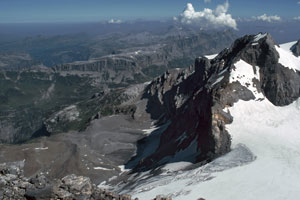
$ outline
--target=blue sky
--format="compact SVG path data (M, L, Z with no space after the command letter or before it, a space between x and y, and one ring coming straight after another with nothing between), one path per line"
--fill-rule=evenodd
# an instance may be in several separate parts
M0 0L0 23L21 22L76 22L95 21L108 20L112 18L124 20L141 18L150 19L160 19L179 15L182 11L187 3L189 2L193 4L196 10L203 10L205 7L213 9L219 4L223 4L226 0L211 0L211 3L206 3L202 0L118 0ZM229 13L233 15L233 17L249 17L261 15L265 13L268 15L277 15L283 18L292 18L300 15L300 4L296 3L300 0L229 0L230 8Z

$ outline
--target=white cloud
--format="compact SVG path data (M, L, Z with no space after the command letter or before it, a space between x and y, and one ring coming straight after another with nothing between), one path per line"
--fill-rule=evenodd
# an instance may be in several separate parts
M211 0L204 0L204 3L211 3Z
M282 21L281 20L280 16L276 15L272 16L268 16L267 14L263 14L263 15L255 17L253 17L254 19L268 22L278 21Z
M296 17L292 18L295 20L300 20L300 16L298 16Z
M216 27L214 28L223 27L230 27L234 29L237 29L237 24L235 20L236 19L233 19L231 15L227 13L229 8L229 4L227 0L223 5L218 5L216 9L214 10L205 7L203 11L196 11L191 3L188 3L185 9L178 18L181 22L181 23L190 24L197 23L203 25L201 26Z
M117 20L113 19L111 19L107 22L110 24L118 24L122 23L122 21L118 19Z
M300 1L299 1L296 3L300 5Z

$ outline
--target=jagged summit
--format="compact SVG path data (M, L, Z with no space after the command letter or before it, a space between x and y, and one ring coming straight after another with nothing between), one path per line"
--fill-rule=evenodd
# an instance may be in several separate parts
M224 66L227 66L229 71L232 71L233 64L241 60L249 64L254 67L259 67L260 80L257 86L272 103L279 106L288 105L298 98L300 86L299 85L299 72L300 68L299 66L300 62L296 60L294 64L285 61L290 60L295 60L296 58L280 47L275 43L270 34L262 34L246 36L235 41L232 47L223 51L213 60L210 62L215 66L212 68L218 68L220 61L224 60Z
M196 59L195 66L185 70L177 70L169 71L153 81L145 90L143 97L148 100L147 110L152 114L152 118L157 121L157 125L162 125L163 128L157 130L155 139L143 139L143 148L129 164L129 166L135 165L136 170L146 170L170 162L185 161L206 163L217 157L230 151L231 137L226 128L226 124L231 124L235 118L225 110L240 100L249 101L262 101L266 99L276 106L283 106L288 105L297 99L300 95L300 72L297 63L288 64L286 56L296 57L275 43L270 34L259 33L258 35L247 35L235 41L231 47L222 51L213 59L202 57Z
M129 182L118 185L117 191L129 192L135 196L146 198L153 194L165 192L176 199L196 199L200 197L211 199L242 199L247 192L252 191L254 195L249 197L264 197L268 199L274 199L273 187L280 188L280 195L292 197L297 197L297 193L293 192L296 186L289 182L295 174L299 175L300 171L293 167L300 163L299 159L294 159L299 153L299 128L300 66L299 57L294 55L291 48L296 42L278 46L269 33L260 33L256 35L247 35L235 41L231 47L224 50L215 57L210 56L197 58L194 65L188 69L169 71L149 84L144 91L143 98L148 100L147 108L158 127L147 137L140 142L136 156L128 163L128 167L134 167L134 174L129 178ZM286 182L287 186L282 187L282 181ZM259 181L261 189L257 190ZM192 166L186 163L195 163ZM222 191L219 195L216 190Z

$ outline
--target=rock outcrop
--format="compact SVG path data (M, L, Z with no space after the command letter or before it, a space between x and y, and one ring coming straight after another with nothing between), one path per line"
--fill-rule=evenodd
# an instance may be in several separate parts
M50 181L42 174L37 174L36 176L29 178L23 177L23 168L24 162L19 162L0 164L0 195L1 199L7 200L11 199L26 200L47 200L51 199L70 200L74 199L91 200L113 200L117 199L122 200L130 200L132 199L130 195L119 195L97 187L92 183L88 177L78 176L73 174L65 177L61 179L57 180Z
M300 40L298 40L298 42L294 45L291 47L291 49L295 56L299 57L300 55Z

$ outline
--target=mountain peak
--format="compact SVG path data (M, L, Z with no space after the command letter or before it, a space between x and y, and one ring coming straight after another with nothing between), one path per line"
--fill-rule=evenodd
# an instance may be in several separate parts
M234 119L226 110L240 100L247 101L259 101L268 100L276 106L282 106L290 104L300 96L300 72L292 66L282 61L282 59L291 59L295 57L291 52L287 52L275 43L271 35L267 33L264 34L260 33L256 35L247 35L236 40L230 48L225 49L214 58L200 57L196 59L194 67L184 70L179 70L170 71L152 82L146 89L143 97L148 100L147 110L152 110L157 107L159 111L153 119L157 120L157 125L163 125L164 128L157 132L155 138L160 138L156 142L158 148L137 162L136 169L148 169L165 163L178 161L207 162L230 151L231 141L230 135L226 129L226 124L231 124ZM143 144L143 148L148 149L147 145ZM285 58L286 55L294 57Z

